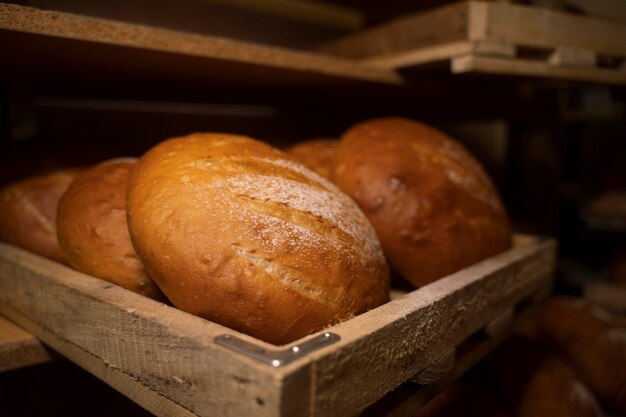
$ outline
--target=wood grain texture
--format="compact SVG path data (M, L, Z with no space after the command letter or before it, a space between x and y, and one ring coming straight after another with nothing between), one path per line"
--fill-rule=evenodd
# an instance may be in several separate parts
M0 247L0 294L1 312L36 335L56 350L157 415L226 415L256 415L263 416L280 415L283 373L279 372L269 373L265 367L214 344L213 337L229 330L103 281L77 272L58 264L2 243Z
M485 35L472 38L472 40L487 40L509 42L518 45L538 47L566 47L593 51L597 53L611 55L626 56L626 24L607 20L555 11L541 8L499 3L488 3Z
M451 59L451 69L453 73L478 73L523 76L555 78L574 81L581 81L621 85L626 84L626 71L620 68L615 69L576 67L563 67L555 66L543 61L539 61L523 59L507 59L468 55Z
M517 237L512 249L420 289L413 291L369 312L328 329L340 336L341 340L279 368L264 365L214 343L213 338L220 334L230 334L271 350L273 346L157 302L8 245L0 244L0 311L64 355L155 414L162 416L241 416L342 416L355 414L422 370L441 359L441 352L452 352L471 335L508 311L512 306L549 284L554 260L554 241L540 241L528 237ZM457 362L452 372L461 366L469 366L457 353Z
M336 77L366 81L396 84L401 82L400 76L394 72L368 67L348 60L329 57L318 54L284 48L268 46L207 35L198 35L190 33L88 17L66 13L41 10L17 5L0 3L0 29L18 33L25 33L91 43L95 48L99 45L118 46L144 51L151 51L239 64L238 70L253 76L255 66L259 66L288 71L319 74L329 77Z
M53 359L53 355L35 336L21 328L5 318L0 316L0 372L7 371L37 364L44 363Z
M361 59L401 52L422 47L429 47L463 40L467 40L468 3L458 3L422 13L412 14L364 31L338 39L320 46L318 50L328 53L357 59Z
M439 358L442 352L447 352L489 322L502 314L517 302L549 284L551 279L555 255L555 242L548 240L541 243L515 246L510 250L458 272L342 324L333 327L332 331L341 335L342 339L326 354L314 353L315 400L313 404L314 416L338 416L349 415L367 406Z

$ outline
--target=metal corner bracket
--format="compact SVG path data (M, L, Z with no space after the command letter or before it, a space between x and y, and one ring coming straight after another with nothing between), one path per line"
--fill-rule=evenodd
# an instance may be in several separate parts
M284 349L268 349L228 334L219 335L214 338L214 342L219 345L223 346L241 354L273 367L280 367L300 358L311 352L332 344L340 340L340 336L331 332L326 332L305 341Z

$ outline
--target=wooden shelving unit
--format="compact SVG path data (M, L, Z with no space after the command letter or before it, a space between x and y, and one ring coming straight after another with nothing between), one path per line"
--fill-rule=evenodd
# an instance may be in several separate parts
M532 7L490 2L471 1L464 3L456 3L431 11L404 17L371 29L326 44L320 50L340 56L349 57L378 68L397 69L439 62L449 63L452 74L477 73L540 77L611 84L626 84L626 69L623 64L626 53L626 24L607 20Z
M555 262L555 241L518 235L512 249L414 292L395 291L393 302L327 330L339 338L284 365L272 367L272 358L282 358L323 332L279 348L143 297L10 246L0 243L0 312L31 334L0 318L0 351L0 371L51 360L46 344L156 415L189 416L225 415L314 416L382 415L385 409L395 416L412 416L421 405L489 353L521 318L533 311L550 290ZM18 87L52 97L35 97L35 105L67 111L76 131L85 128L77 116L84 109L133 113L125 121L144 113L150 100L161 110L196 112L203 118L207 107L200 101L231 94L239 100L280 91L290 91L280 104L306 110L355 91L368 91L367 102L378 102L380 92L392 104L402 91L401 105L411 98L416 84L436 81L427 91L434 97L442 84L452 85L440 101L452 91L479 92L481 85L464 91L462 74L500 75L497 80L527 77L560 81L626 85L626 24L517 5L472 1L410 16L326 44L317 51L304 50L68 13L0 3L0 56L7 57L0 66L0 88ZM266 352L270 358L269 365L216 342L224 335ZM313 103L292 101L301 91L327 93ZM276 109L254 103L255 109L272 119ZM478 94L469 94L461 112L469 112ZM342 27L362 25L351 16L344 15ZM240 108L227 103L211 115ZM167 101L193 95L187 104ZM45 114L52 120L57 112Z

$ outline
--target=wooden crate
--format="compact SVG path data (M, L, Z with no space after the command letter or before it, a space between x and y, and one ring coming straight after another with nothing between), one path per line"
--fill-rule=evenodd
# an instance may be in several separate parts
M6 244L0 244L0 312L34 334L53 348L155 414L161 416L345 416L356 414L413 376L420 384L433 385L468 367L495 343L488 340L472 345L470 357L466 346L479 335L501 335L510 322L526 305L536 303L550 286L555 256L555 241L516 235L513 248L422 288L405 294L395 293L394 300L371 311L285 346L274 346L189 314Z
M396 69L436 62L449 62L452 73L479 73L535 76L614 84L626 84L626 24L619 22L532 7L492 2L469 1L446 6L432 11L404 17L363 32L340 39L324 45L319 49L325 52L352 58L379 68Z

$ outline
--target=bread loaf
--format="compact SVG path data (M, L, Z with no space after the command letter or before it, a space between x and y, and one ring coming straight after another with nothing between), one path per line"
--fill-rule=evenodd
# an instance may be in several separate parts
M334 139L327 139L326 138L309 140L298 143L287 149L287 152L305 166L310 169L316 172L325 178L329 180L332 176L334 161L334 157L338 144L338 140Z
M508 339L485 359L477 368L472 371L481 382L497 394L502 403L519 417L599 417L603 415L597 399L567 362L554 354L549 348L539 341L515 334Z
M75 180L60 200L58 212L57 223L59 242L71 266L80 271L103 279L149 297L159 299L162 295L155 283L149 278L134 250L131 243L126 220L126 190L129 173L136 163L135 158L122 158L104 162L82 172Z
M334 182L344 191L355 199L375 228L390 264L405 278L416 286L424 285L511 247L511 234L509 220L496 190L479 164L460 144L438 131L423 124L400 118L380 118L360 123L352 127L341 137L335 158Z
M32 252L60 262L67 263L64 255L58 243L56 225L57 208L60 198L70 185L78 171L74 169L64 169L22 180L9 185L0 190L0 240L10 243Z
M388 300L389 273L375 233L368 221L352 200L323 178L291 159L288 155L270 146L246 137L232 135L204 133L166 140L146 153L131 174L128 191L128 219L132 242L149 273L174 305L181 309L278 345L286 343L382 304Z
M602 402L622 412L626 412L626 329L617 321L613 322L611 315L595 307L590 306L581 301L563 297L552 297L542 310L538 320L538 328L544 338L553 344L558 351L572 364L581 378L596 394Z

